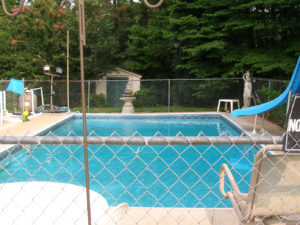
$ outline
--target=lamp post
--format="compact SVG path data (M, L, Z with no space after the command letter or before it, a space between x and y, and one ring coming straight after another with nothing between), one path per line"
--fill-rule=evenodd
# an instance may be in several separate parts
M50 71L50 67L49 65L45 65L43 69L44 69L44 73L49 76L51 77L51 84L50 93L51 91L50 96L50 112L53 112L53 78L56 77L60 77L59 75L55 74L51 74ZM56 73L60 74L61 76L62 72L62 68L58 67L56 69Z
M176 40L174 43L175 53L176 58L174 59L176 60L175 63L175 77L177 80L177 72L178 58L178 52L179 44Z
M174 42L175 54L175 79L179 78L178 77L178 72L177 68L178 62L178 49L180 45L177 41L176 38ZM175 83L176 83L175 88L176 89L175 94L175 99L177 99L179 94L178 92L179 90L178 84L178 80L176 80Z

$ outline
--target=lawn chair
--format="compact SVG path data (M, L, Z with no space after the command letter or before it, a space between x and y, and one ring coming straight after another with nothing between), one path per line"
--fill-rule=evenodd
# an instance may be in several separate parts
M282 145L268 145L260 150L256 155L248 193L241 193L228 166L224 163L221 167L220 174L220 191L225 199L229 198L240 222L240 224L276 224L280 225L285 224L300 224L300 154L286 153L282 152ZM225 173L232 187L232 190L226 193L224 189L225 179Z

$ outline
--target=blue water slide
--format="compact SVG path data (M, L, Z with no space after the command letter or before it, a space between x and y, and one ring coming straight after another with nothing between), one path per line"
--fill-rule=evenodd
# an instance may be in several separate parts
M231 117L235 117L253 115L263 113L279 106L285 103L288 99L289 94L290 90L292 90L291 94L293 95L297 93L300 93L300 55L291 79L288 86L282 94L276 98L271 101L258 105L250 107L243 109L234 110L231 114Z

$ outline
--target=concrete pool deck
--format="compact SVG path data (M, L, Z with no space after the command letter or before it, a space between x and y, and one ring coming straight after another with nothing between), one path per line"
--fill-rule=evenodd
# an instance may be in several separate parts
M260 136L264 133L261 131L262 121L261 117L258 117L257 122L256 134L252 134L253 129L255 120L255 115L249 116L240 117L232 118L230 117L230 113L221 113L225 116L233 121L240 126L251 135L258 136ZM265 119L264 122L264 128L266 132L266 134L273 136L282 136L285 130L276 124L270 121Z
M185 225L238 225L238 220L233 209L225 209L209 208L205 209L201 208L161 208L133 207L129 207L127 212L117 224L118 225L172 225L176 224Z
M231 225L238 224L237 218L233 209L219 209L183 208L147 208L130 207L124 217L116 224L123 225L135 225L139 224L144 225L171 225L175 224L190 225L196 224L211 225ZM41 114L31 118L29 122L21 122L7 123L0 127L0 136L27 136L34 135L63 120L73 115L72 113L63 113L59 114L53 113ZM251 134L254 122L254 116L250 116L248 117L240 117L231 119L236 123ZM283 129L269 121L265 120L265 129L270 135L279 136L283 135ZM25 191L24 189L16 184L14 188L10 189L12 193ZM60 193L62 188L58 185L52 188L53 193ZM42 182L32 182L32 185L42 188ZM10 146L8 145L0 145L0 151L7 148ZM260 128L261 121L259 118L258 123L258 128ZM229 113L221 113L229 118ZM82 207L85 208L85 203L82 201ZM17 207L22 207L22 204L18 204ZM257 135L262 135L258 131ZM4 201L1 201L0 205L2 205ZM72 207L68 210L72 211ZM73 216L77 216L75 212Z
M30 118L30 121L26 122L22 122L20 118L20 120L15 120L11 122L7 122L3 124L5 125L0 126L0 136L30 136L35 135L44 130L73 115L73 113L42 113L44 114L39 114ZM0 144L0 153L6 149L13 146L14 145L6 145Z
M30 118L30 121L26 122L22 122L21 120L15 120L15 122L9 122L1 126L0 127L0 136L7 135L23 136L34 135L59 122L73 115L75 113L44 113ZM255 116L246 116L242 117L230 118L230 113L220 113L230 119L236 123L246 131L250 133L252 132L255 118ZM265 120L264 126L267 133L273 136L280 136L284 133L283 129L274 123L267 120ZM261 125L261 117L259 117L257 123L257 135L261 135L263 133L260 131ZM205 113L204 111L200 113ZM212 113L211 111L207 113Z

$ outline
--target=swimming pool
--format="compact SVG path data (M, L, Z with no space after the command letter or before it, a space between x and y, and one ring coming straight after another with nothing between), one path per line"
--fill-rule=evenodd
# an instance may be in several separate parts
M111 136L114 132L121 136L131 136L137 132L139 134L143 136L152 136L158 133L164 136L174 136L178 135L191 136L203 135L208 136L218 136L222 135L233 136L238 136L241 134L242 130L225 117L220 114L173 114L157 115L153 114L129 115L122 115L118 114L110 115L100 115L92 114L87 116L87 133L92 135L107 136ZM82 136L82 123L81 116L77 115L62 125L57 127L54 134L64 136L69 135Z
M91 189L103 195L110 205L116 205L122 202L128 202L130 206L157 207L201 207L209 208L220 207L231 207L229 201L222 198L218 191L219 170L222 163L232 164L234 177L239 181L239 185L242 191L248 190L248 183L250 179L252 164L257 148L247 145L236 146L226 145L134 145L89 145L89 161L90 183ZM114 135L129 136L138 134L145 136L159 135L168 136L174 136L178 135L191 136L201 135L212 136L226 135L235 136L241 135L241 129L217 113L205 115L199 114L170 115L108 116L88 116L87 124L88 132L91 136L97 135L110 136L115 131ZM33 181L49 181L70 183L80 185L85 185L83 147L76 145L31 145L2 158L0 169L0 182ZM70 120L52 129L50 135L65 136L69 135L81 137L82 121L80 116L76 116Z

